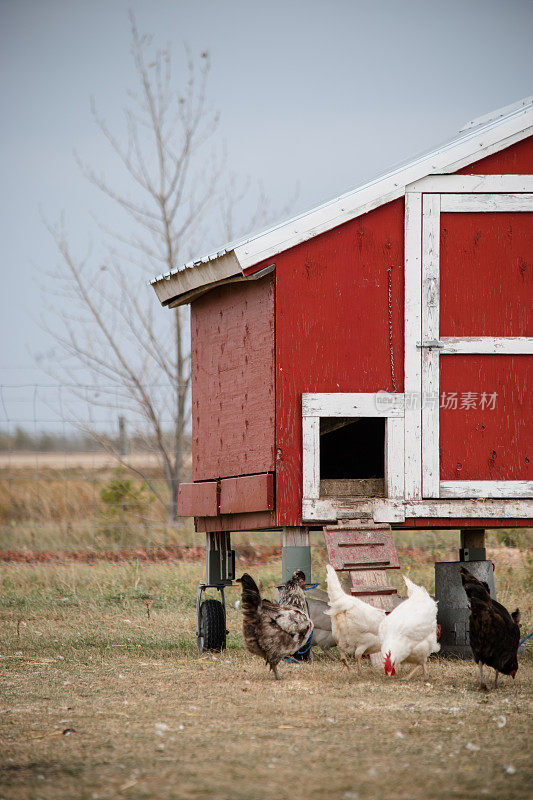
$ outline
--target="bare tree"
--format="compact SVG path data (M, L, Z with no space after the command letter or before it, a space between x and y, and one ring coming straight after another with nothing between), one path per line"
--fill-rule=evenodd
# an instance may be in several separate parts
M164 473L170 499L163 497L155 484L143 474L158 498L167 505L169 521L176 518L178 487L184 471L185 438L189 415L190 360L185 308L162 314L148 285L148 278L172 270L189 259L200 238L205 241L205 224L215 215L211 207L215 202L227 233L233 233L232 195L241 200L246 186L239 190L233 180L225 190L221 184L224 160L215 138L219 116L209 108L206 95L210 64L208 52L196 60L187 52L183 91L174 90L170 51L153 48L151 38L140 34L131 14L132 55L139 89L124 110L127 134L122 138L113 134L93 103L93 117L123 168L131 188L124 191L111 186L106 177L79 160L83 173L98 190L124 213L129 222L120 231L101 224L104 252L81 259L73 254L63 220L49 228L62 258L55 285L68 301L69 312L57 311L60 325L52 327L52 333L68 358L54 368L53 375L94 404L108 407L119 399L122 412L139 421L139 429L154 445ZM89 398L77 386L80 365L102 387ZM262 193L253 216L257 222L265 214ZM110 440L93 430L93 434L110 448ZM117 459L132 469L126 458L115 452ZM171 313L173 330L167 330Z

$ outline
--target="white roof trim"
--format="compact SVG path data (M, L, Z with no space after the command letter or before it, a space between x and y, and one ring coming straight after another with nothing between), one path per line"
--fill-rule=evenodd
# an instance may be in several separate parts
M474 119L465 124L459 131L462 132L501 119L504 117L533 103L533 94L531 96L492 112Z
M165 302L160 295L175 297L191 288L191 283L200 286L211 282L202 275L204 266L210 262L210 278L218 273L218 266L224 264L224 273L238 274L269 258L386 203L403 196L408 185L429 175L450 173L507 147L533 134L533 96L468 124L459 136L429 153L423 155L335 199L252 237L239 241L169 274L158 276L152 282L161 302ZM192 281L191 271L196 273Z

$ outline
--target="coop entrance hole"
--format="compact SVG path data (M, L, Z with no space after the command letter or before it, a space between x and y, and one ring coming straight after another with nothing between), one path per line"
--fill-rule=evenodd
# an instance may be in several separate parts
M320 422L320 496L384 496L385 431L385 418L363 417L357 418L321 417Z

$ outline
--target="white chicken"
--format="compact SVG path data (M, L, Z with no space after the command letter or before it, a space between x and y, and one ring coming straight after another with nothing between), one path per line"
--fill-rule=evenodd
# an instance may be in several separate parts
M397 667L404 662L415 663L415 667L403 680L409 680L418 669L423 668L424 677L428 678L427 660L430 654L440 651L440 646L437 641L437 603L430 596L425 588L417 585L403 575L407 588L408 598L398 605L382 621L379 628L380 648L386 675L390 677L396 674Z
M329 609L325 611L331 618L333 636L336 641L342 662L349 669L347 654L353 654L357 661L358 674L361 675L361 664L362 656L366 653L375 653L380 651L379 626L385 618L385 612L357 598L345 593L341 586L338 576L332 566L327 564L327 588L329 600Z

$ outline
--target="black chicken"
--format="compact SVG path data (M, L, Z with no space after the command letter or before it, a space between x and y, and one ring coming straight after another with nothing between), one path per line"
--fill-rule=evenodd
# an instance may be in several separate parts
M517 653L520 639L520 613L517 608L511 615L504 606L491 598L488 583L479 580L463 567L461 567L461 578L464 589L470 601L470 642L475 662L479 665L480 679L480 688L486 689L483 673L483 664L492 667L495 671L494 689L497 687L498 672L515 677L518 669Z
M277 664L284 658L296 652L309 638L313 629L313 624L305 609L305 597L298 578L293 576L284 586L284 606L262 598L255 582L251 576L245 573L238 581L242 587L243 632L245 645L250 652L263 657L278 680Z

